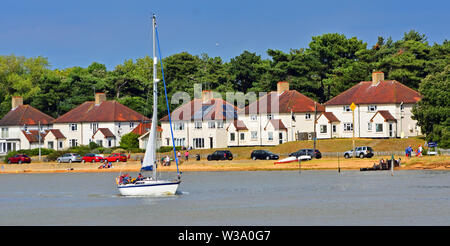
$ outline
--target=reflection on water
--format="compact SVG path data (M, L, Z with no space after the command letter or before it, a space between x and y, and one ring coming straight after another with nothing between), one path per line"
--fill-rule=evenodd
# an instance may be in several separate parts
M300 174L295 171L219 172L186 172L176 195L157 197L125 197L120 195L115 187L114 173L12 174L0 175L0 225L450 225L450 172L442 171L396 171L393 177L389 172L372 172L344 171L339 174L335 171L305 171Z

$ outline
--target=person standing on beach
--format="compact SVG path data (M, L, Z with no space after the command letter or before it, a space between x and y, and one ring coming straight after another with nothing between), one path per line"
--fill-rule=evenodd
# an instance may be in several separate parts
M189 152L187 151L186 150L184 154L185 156L185 160L188 161L189 157Z

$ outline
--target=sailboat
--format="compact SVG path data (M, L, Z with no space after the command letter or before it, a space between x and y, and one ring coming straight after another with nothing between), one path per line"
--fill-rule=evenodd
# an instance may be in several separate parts
M156 18L154 14L152 19L153 35L153 111L152 122L150 130L149 139L145 152L140 171L145 174L146 173L151 172L151 176L145 176L140 177L134 182L125 182L119 177L116 178L117 187L121 195L128 196L148 196L171 195L175 195L181 180L181 175L178 166L178 161L177 156L175 153L175 146L173 146L177 169L177 179L171 180L162 180L158 179L156 173L157 169L156 160L157 160L156 151L157 146L156 143L157 111L157 87L159 80L157 77L157 71L156 67L157 63L156 50L157 31L156 26ZM172 141L174 144L173 137L173 131L170 119L170 112L167 97L166 85L164 79L163 65L161 61L162 74L166 99L166 103L169 116L169 119L172 136ZM158 41L158 49L159 47L159 39ZM160 59L161 55L159 51Z

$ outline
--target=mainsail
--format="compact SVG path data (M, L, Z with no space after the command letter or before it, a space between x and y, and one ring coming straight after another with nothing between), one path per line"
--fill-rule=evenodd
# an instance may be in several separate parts
M156 145L156 129L158 120L157 117L157 107L158 101L157 84L159 80L157 77L157 71L156 67L157 63L156 50L156 42L153 42L153 109L152 122L150 130L149 141L148 141L144 157L142 164L141 171L153 171L153 177L157 176L156 175L156 150L157 146ZM153 39L154 41L156 36L155 31L156 21L154 16L153 19Z

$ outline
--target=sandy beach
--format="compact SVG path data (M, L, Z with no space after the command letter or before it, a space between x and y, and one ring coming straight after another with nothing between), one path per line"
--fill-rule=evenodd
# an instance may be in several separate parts
M70 172L138 172L140 168L140 161L123 162L113 163L113 167L108 169L98 169L101 163L63 163L59 164L55 162L35 162L28 164L1 164L0 174L21 173L45 173ZM239 159L230 161L209 161L205 160L197 161L193 160L180 162L179 168L182 172L201 171L260 171L283 170L299 170L299 163L275 164L273 160L255 160ZM391 157L385 156L383 157L377 157L366 159L353 158L347 159L326 157L309 161L303 161L301 164L301 170L338 170L338 166L342 170L359 170L360 168L371 167L382 158L386 159ZM402 157L401 166L395 169L402 170L415 170L420 169L443 170L450 170L450 156L425 156L423 157L414 157L410 159ZM162 172L176 172L176 166L173 161L171 166L159 166L158 170Z

